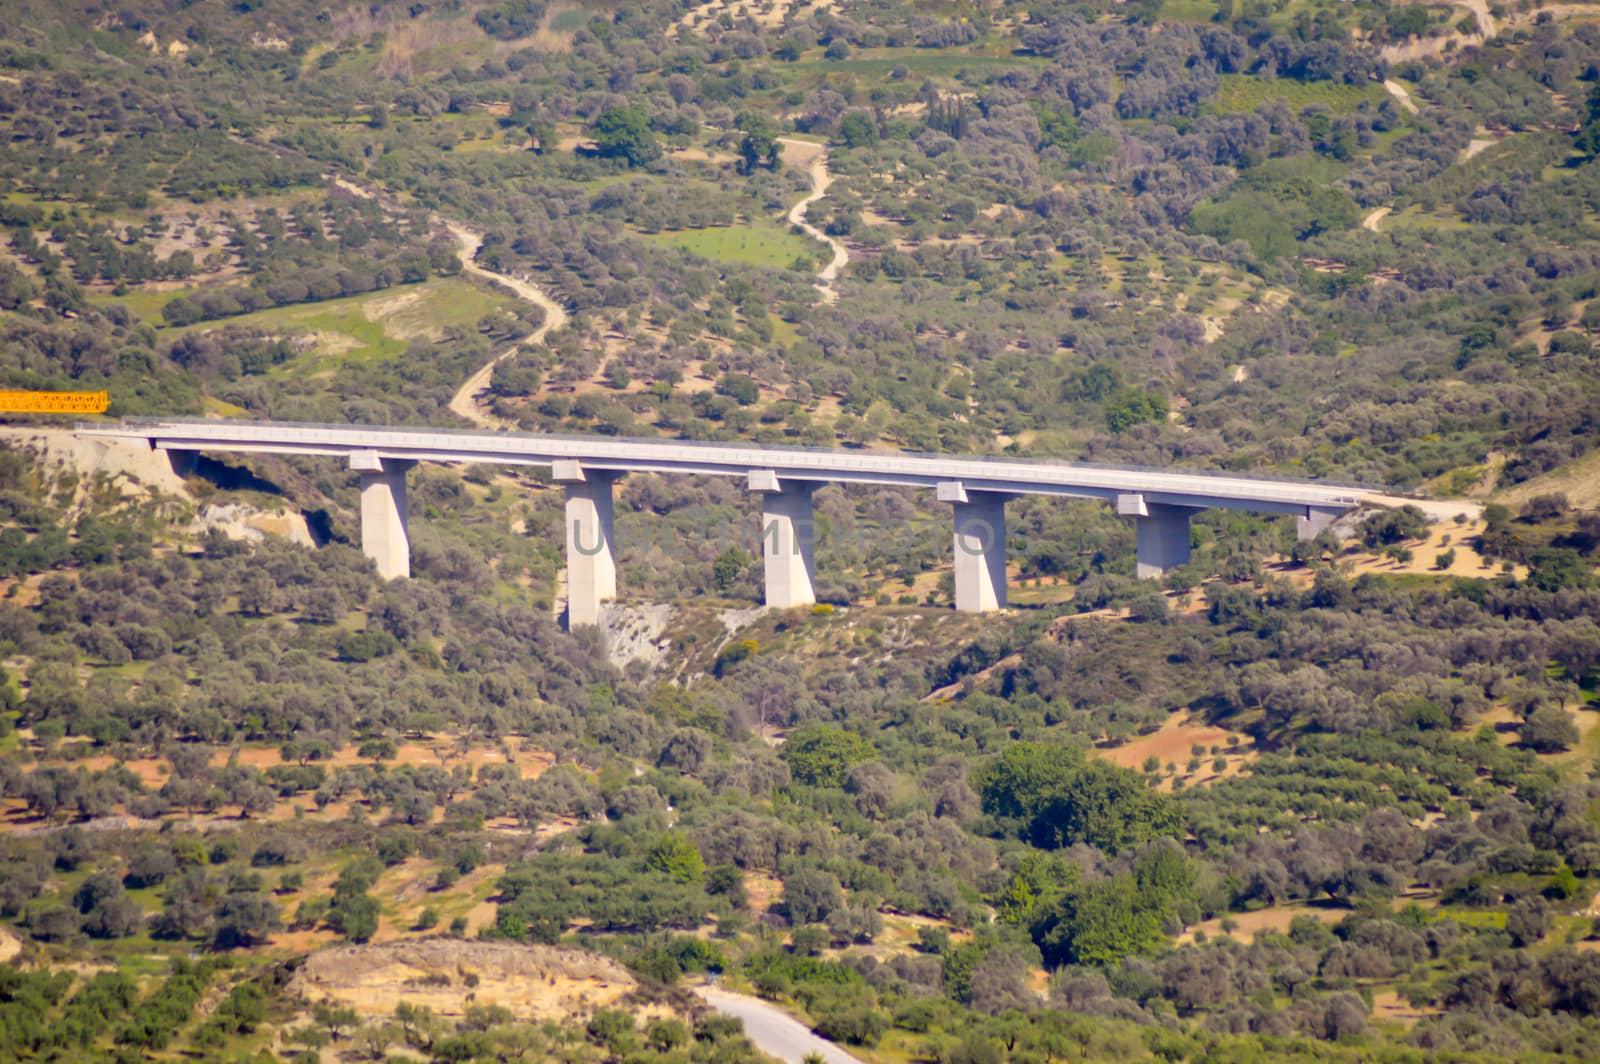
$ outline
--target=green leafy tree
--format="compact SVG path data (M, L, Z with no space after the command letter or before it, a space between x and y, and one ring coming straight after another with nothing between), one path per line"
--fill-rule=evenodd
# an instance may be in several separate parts
M554 146L557 140L554 124L540 120L533 120L526 125L525 130L529 138L529 150L541 155Z
M1023 742L1009 745L999 757L984 768L973 781L982 798L984 811L993 817L1014 820L1027 820L1050 797L1063 789L1083 763L1083 755L1076 748L1047 743Z
M1110 965L1128 956L1152 951L1164 941L1160 909L1144 903L1131 877L1118 877L1063 894L1040 915L1033 928L1034 938L1048 964Z
M598 116L592 128L598 153L603 158L620 158L630 167L640 167L660 157L661 150L644 111L636 106L610 108Z
M1396 544L1406 540L1423 538L1427 533L1427 517L1420 508L1410 504L1396 508L1376 511L1365 518L1360 527L1360 533L1363 543L1371 548Z
M1073 749L1045 744L1015 744L979 775L978 782L985 812L1041 848L1054 849L1085 842L1112 853L1164 837L1176 836L1182 829L1182 813L1170 797L1150 789L1140 773L1100 761L1086 761Z
M860 111L848 112L840 121L836 134L837 141L848 148L853 148L871 146L878 141L878 129L870 115Z
M1580 734L1568 710L1556 705L1542 705L1529 712L1520 730L1521 741L1530 748L1541 753L1556 753L1569 749L1579 741Z
M379 924L380 906L377 900L369 894L361 893L338 900L329 911L328 922L336 930L354 942L365 942L377 932Z
M677 832L666 832L650 851L646 860L647 867L665 874L680 882L691 884L702 883L705 873L705 863L697 846L685 836Z
M1028 832L1031 842L1045 848L1060 848L1083 841L1111 853L1160 837L1176 835L1181 829L1183 816L1169 797L1148 788L1142 775L1098 760L1084 765L1061 791L1050 797L1033 815Z
M1110 399L1105 410L1106 426L1113 432L1119 433L1138 424L1165 421L1170 408L1165 397L1138 388L1129 388L1118 393Z
M1051 854L1030 853L1023 860L1009 883L994 900L997 915L1002 922L1024 926L1031 924L1040 909L1054 904L1060 894L1079 885L1083 874L1078 868Z
M749 568L751 564L751 557L738 547L729 547L718 556L713 565L713 579L718 590L722 592L730 591Z
M822 787L843 787L850 768L875 756L872 746L860 736L831 725L819 724L805 727L791 734L785 743L782 758L789 766L793 779L803 784Z
M817 923L825 919L843 904L843 897L839 881L833 874L816 868L799 868L785 877L781 897L781 903L792 924L799 925Z
M738 115L737 126L743 133L738 150L741 160L740 171L747 174L763 163L770 169L777 170L781 165L781 149L775 124L766 116L752 112L745 112Z
M731 372L723 375L716 384L716 391L733 399L742 406L750 406L759 401L760 395L759 384L747 374Z
M1538 590L1546 592L1590 589L1596 584L1592 567L1575 549L1564 547L1548 547L1535 550L1530 557L1528 582Z
M1575 147L1591 159L1600 156L1600 81L1590 87L1586 102L1584 117L1575 139Z

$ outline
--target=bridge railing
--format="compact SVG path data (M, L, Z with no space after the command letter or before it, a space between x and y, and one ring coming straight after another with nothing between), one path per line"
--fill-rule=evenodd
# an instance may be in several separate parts
M265 426L336 432L358 431L392 434L456 436L467 439L548 439L574 444L633 445L714 450L722 453L727 460L759 466L767 453L781 452L800 465L828 466L828 456L899 458L986 463L999 467L1045 467L1076 471L1178 475L1219 479L1240 479L1377 493L1391 492L1389 487L1364 482L1299 478L1276 472L1234 472L1225 470L1075 462L1053 457L1030 458L977 454L945 454L916 451L877 451L865 449L804 447L790 444L751 445L747 442L583 435L570 433L486 432L480 429L423 426L371 425L275 421L261 424ZM230 423L216 420L134 416L121 419L124 424L136 426L202 426L216 428ZM104 431L105 423L80 423L77 428ZM241 428L253 422L239 421Z

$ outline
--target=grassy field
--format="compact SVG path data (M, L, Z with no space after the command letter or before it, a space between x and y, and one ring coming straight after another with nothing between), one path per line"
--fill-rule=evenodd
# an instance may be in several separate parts
M1470 227L1468 223L1453 211L1439 210L1425 213L1420 206L1412 205L1405 208L1384 218L1380 227L1386 231L1394 229L1443 230L1464 230Z
M568 8L557 12L550 18L549 29L555 32L574 32L584 27L588 21L589 15L581 9Z
M178 328L161 328L161 308L180 292L135 292L123 297L97 296L96 303L122 303L167 336L236 325L270 333L309 332L316 338L314 350L286 364L281 371L316 369L332 360L393 358L403 351L411 337L436 336L447 326L469 326L507 302L507 298L459 279L445 278L347 298L277 308Z
M647 235L642 238L655 243L680 248L707 259L735 264L780 269L787 268L800 256L815 256L822 246L790 231L787 227L765 219L739 226L673 231Z
M1200 25L1209 24L1217 13L1218 6L1210 0L1165 0L1160 9L1159 17L1162 22L1178 22Z
M105 306L117 304L124 306L142 321L160 327L162 322L161 312L165 305L182 293L173 291L145 290L136 290L120 296L103 293L89 293L88 298L89 302L98 306Z
M1220 76L1221 85L1216 102L1208 107L1218 113L1246 113L1273 99L1284 99L1295 112L1310 105L1323 105L1336 114L1353 112L1362 102L1380 103L1384 95L1383 89L1376 85L1353 86L1329 82L1300 82L1287 79L1266 80L1251 75L1225 74Z

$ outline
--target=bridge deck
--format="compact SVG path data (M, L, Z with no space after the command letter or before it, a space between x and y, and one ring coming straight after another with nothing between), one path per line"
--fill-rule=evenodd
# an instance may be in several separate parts
M841 451L715 443L455 430L223 420L127 419L112 424L80 423L79 435L142 440L159 449L341 456L368 454L387 459L549 466L558 461L578 461L583 469L735 476L768 469L784 480L934 487L943 482L960 482L967 490L1107 499L1135 493L1154 505L1230 508L1306 516L1313 511L1345 511L1373 493L1355 486L1266 478L975 457L955 457L867 451Z

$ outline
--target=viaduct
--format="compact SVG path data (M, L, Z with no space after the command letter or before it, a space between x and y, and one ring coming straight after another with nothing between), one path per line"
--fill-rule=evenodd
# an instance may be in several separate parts
M1139 577L1155 577L1189 560L1189 519L1198 508L1221 507L1296 517L1300 538L1311 538L1361 501L1362 489L1310 482L983 458L477 431L222 420L129 419L77 425L77 435L145 442L179 461L200 451L329 456L344 459L360 477L362 549L385 579L408 578L410 570L405 473L419 461L543 466L565 490L569 626L597 624L602 603L617 596L613 487L629 471L739 477L761 498L765 602L772 607L791 607L816 601L811 493L826 482L932 488L938 501L952 505L956 610L988 612L1006 607L1005 502L1014 495L1104 499L1137 524L1137 570Z

